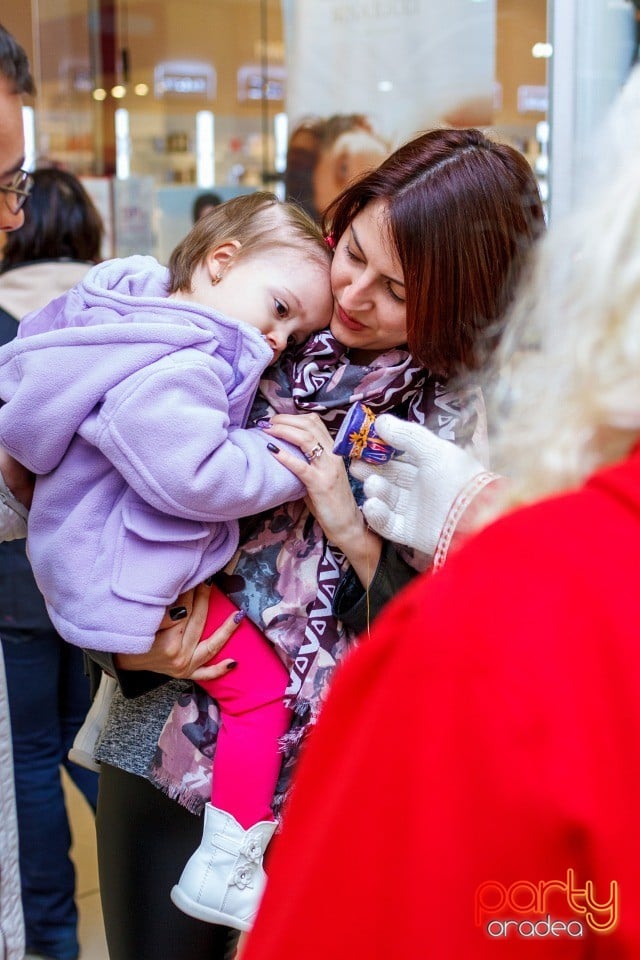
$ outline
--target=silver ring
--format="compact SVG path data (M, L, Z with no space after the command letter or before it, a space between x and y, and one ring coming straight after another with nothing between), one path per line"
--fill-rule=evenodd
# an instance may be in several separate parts
M323 445L319 442L317 442L306 457L309 463L321 457L321 456L324 451Z

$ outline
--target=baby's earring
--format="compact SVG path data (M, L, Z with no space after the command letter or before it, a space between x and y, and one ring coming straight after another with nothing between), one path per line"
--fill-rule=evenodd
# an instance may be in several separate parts
M215 276L211 278L211 282L212 286L216 285L221 281L222 277L221 273L219 271Z

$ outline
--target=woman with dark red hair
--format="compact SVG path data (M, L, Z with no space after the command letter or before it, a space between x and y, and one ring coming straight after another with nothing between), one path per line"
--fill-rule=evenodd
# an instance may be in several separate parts
M331 276L335 305L330 328L310 338L266 372L249 423L260 422L278 446L278 438L294 442L306 454L306 461L277 448L273 455L297 473L308 489L308 498L243 521L239 551L217 583L273 643L290 673L285 699L296 718L286 741L274 809L280 809L302 738L317 716L335 668L363 628L389 598L433 558L402 551L367 528L361 512L362 486L350 478L345 460L331 452L334 438L354 401L363 401L376 413L389 412L484 454L486 435L482 395L472 378L492 347L500 320L533 242L543 230L543 215L535 178L525 158L510 147L492 142L476 130L435 130L399 148L383 165L345 190L329 209L325 225L335 250ZM184 602L185 620L159 636L148 655L121 655L104 665L120 680L96 754L101 763L98 832L101 893L111 960L212 959L225 955L224 931L180 915L168 902L168 894L201 830L196 816L209 797L218 724L215 702L183 679L206 679L202 667L228 633L223 630L194 650L203 621L185 621L190 600Z

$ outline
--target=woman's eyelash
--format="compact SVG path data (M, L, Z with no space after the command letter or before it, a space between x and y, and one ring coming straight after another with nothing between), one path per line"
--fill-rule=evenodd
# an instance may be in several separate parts
M386 287L387 291L394 301L401 303L405 302L404 298L398 295L393 289L390 282L387 282Z
M401 304L405 303L405 299L397 294L393 289L391 285L391 281L387 281L385 285L388 293L394 301ZM361 257L357 256L351 249L347 243L344 248L347 255L350 259L358 263L362 263L364 262Z

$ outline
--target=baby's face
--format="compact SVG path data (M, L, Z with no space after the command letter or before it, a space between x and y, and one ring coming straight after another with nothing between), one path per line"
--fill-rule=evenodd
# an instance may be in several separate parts
M290 247L278 247L231 261L221 271L221 280L207 292L207 302L216 310L251 325L261 332L274 352L274 362L290 342L302 343L310 334L329 326L333 310L333 301L330 282L330 264L311 259L302 246L300 250Z

